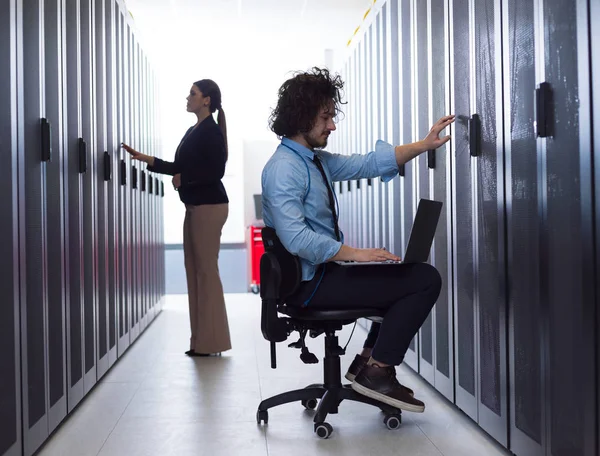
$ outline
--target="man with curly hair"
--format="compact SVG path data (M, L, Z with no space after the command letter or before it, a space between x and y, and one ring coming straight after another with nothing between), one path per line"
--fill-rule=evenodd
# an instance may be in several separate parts
M346 375L357 392L407 411L424 412L424 403L414 397L413 391L398 382L395 369L403 360L410 343L429 314L441 290L441 277L435 268L428 264L365 265L357 269L339 266L336 261L376 262L389 260L400 261L398 257L382 248L354 248L345 244L338 226L338 217L331 182L381 177L385 183L398 174L398 167L428 150L438 148L449 140L450 136L440 137L440 133L454 121L454 116L446 116L437 121L423 140L405 145L393 146L380 140L376 142L374 151L365 154L339 155L324 151L329 135L336 129L335 121L340 109L343 85L341 78L325 69L314 68L308 72L299 73L280 86L278 104L271 114L270 128L282 140L262 172L263 219L266 225L275 229L284 247L299 258L302 266L302 282L297 292L287 300L287 305L334 309L347 309L352 306L380 308L386 311L382 324L373 323L361 353L357 354Z

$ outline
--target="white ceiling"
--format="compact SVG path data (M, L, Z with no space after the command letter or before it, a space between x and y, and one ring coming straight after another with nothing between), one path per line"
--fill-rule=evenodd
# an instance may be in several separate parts
M136 27L142 35L154 39L158 36L166 40L171 40L176 36L182 39L212 34L227 34L229 39L236 38L243 44L247 39L261 37L259 41L267 41L275 47L300 41L309 45L317 45L323 48L339 49L343 48L363 19L363 15L372 4L372 0L126 0L126 4L135 20Z

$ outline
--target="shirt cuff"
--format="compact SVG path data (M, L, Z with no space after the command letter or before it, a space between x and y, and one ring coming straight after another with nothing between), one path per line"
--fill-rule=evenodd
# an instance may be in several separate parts
M395 147L385 141L377 140L375 148L375 154L378 170L378 174L380 175L383 182L387 182L393 179L399 171L395 155Z
M331 240L331 245L328 245L326 249L324 249L323 256L323 258L316 264L324 263L329 260L337 254L340 250L342 246L342 242L334 240Z

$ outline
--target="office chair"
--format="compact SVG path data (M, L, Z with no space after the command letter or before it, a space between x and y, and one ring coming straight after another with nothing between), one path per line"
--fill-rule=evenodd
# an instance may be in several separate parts
M265 227L262 231L262 237L265 248L260 264L261 294L262 301L261 318L261 331L266 340L270 341L271 349L271 367L276 369L276 343L285 341L293 331L299 331L300 339L288 346L301 349L300 359L307 364L318 363L316 356L309 352L305 344L305 338L308 332L312 338L325 333L324 379L322 384L313 384L302 389L286 392L262 401L257 410L257 424L268 424L268 409L283 404L298 401L308 410L317 410L314 419L314 431L319 437L327 439L334 429L325 420L328 414L336 414L340 403L344 400L350 400L372 405L381 409L385 414L384 423L390 429L398 429L401 423L401 410L355 392L350 385L342 385L340 357L346 351L339 346L336 331L341 330L344 325L355 323L358 318L380 319L383 315L382 310L367 308L354 308L347 310L330 310L292 307L285 304L286 298L296 291L301 281L301 267L298 257L291 254L283 247L273 228ZM317 407L317 399L321 400Z

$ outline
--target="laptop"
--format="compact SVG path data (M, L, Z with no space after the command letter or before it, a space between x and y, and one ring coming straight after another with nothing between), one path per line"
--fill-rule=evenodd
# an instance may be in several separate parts
M390 260L381 262L381 261L360 262L352 261L336 261L339 265L357 267L355 266L374 265L405 264L412 263L425 263L428 259L440 216L443 203L441 202L424 199L420 199L419 203L409 239L405 255L401 261L394 261Z

